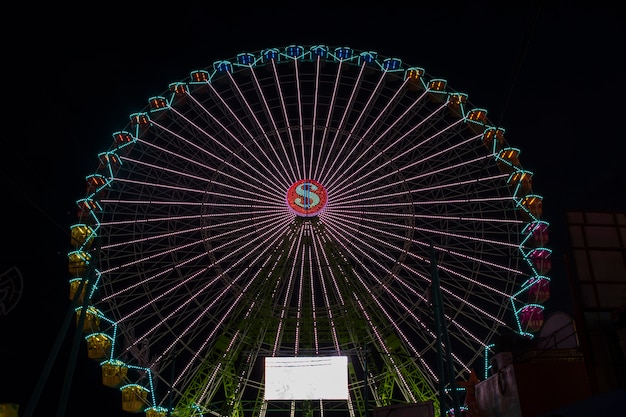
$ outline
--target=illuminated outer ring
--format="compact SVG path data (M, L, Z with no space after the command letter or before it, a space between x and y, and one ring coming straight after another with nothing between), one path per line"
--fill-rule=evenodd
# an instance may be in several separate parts
M286 201L288 206L292 212L299 216L310 217L317 215L324 209L328 201L328 195L324 186L317 181L308 179L310 180L300 180L291 185L286 194ZM307 183L308 183L312 186L311 193L315 194L314 204L309 207L302 204L302 195L297 192L302 189L301 185Z

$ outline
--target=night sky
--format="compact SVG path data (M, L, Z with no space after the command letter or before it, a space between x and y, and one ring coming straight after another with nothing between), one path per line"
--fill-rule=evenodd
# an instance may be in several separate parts
M600 6L595 1L572 7L569 2L515 2L517 6L496 6L496 2L442 3L438 6L404 6L400 1L362 8L245 6L221 2L219 7L204 3L178 3L158 11L151 6L84 11L55 8L14 14L18 29L3 27L4 64L3 161L0 167L4 209L2 219L3 249L0 258L0 273L16 266L23 278L23 291L17 305L0 318L0 402L18 402L23 413L58 338L69 307L67 257L70 248L69 226L75 223L75 201L85 195L84 178L97 167L97 154L109 147L112 133L125 127L129 114L144 109L149 97L165 92L169 83L186 78L192 70L207 68L215 61L271 47L322 44L375 51L385 56L401 58L405 63L425 68L429 75L447 80L452 89L467 93L472 105L489 110L488 118L505 129L508 144L521 149L522 167L533 172L533 192L544 197L543 219L551 223L550 247L553 251L552 298L547 304L547 312L572 311L564 257L567 252L565 210L626 211L626 143L623 110L624 91L623 68L626 23L624 5ZM99 365L87 359L82 342L65 416L122 416L120 392L101 385ZM33 415L56 415L75 328L70 326L66 336L60 338L59 353Z

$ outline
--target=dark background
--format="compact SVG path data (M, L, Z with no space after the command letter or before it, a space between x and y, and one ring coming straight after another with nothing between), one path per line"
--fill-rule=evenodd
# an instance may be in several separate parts
M487 109L489 119L506 130L508 144L521 149L522 167L533 172L533 191L545 198L543 219L551 223L550 247L553 251L552 296L545 312L573 311L564 257L567 253L565 210L626 211L626 175L623 59L626 42L625 5L596 2L476 2L385 2L378 6L291 6L255 3L173 3L156 10L153 4L114 7L92 4L88 9L51 5L7 13L2 30L4 78L1 176L2 198L0 274L15 266L24 280L18 303L0 318L0 402L19 403L22 416L57 342L60 349L33 415L56 415L64 383L70 387L66 416L122 416L120 392L101 385L100 366L86 357L84 341L80 346L75 372L66 375L75 326L70 326L66 335L61 328L69 309L67 255L70 250L69 227L76 222L76 200L85 196L84 178L97 167L97 153L109 148L112 133L125 127L131 113L143 110L149 97L165 92L169 83L184 79L191 71L211 66L214 61L271 47L322 44L375 51L383 56L400 58L407 64L424 68L431 77L445 78L452 89L467 93L473 106ZM12 296L3 291L0 298L6 309ZM8 285L0 280L0 291Z

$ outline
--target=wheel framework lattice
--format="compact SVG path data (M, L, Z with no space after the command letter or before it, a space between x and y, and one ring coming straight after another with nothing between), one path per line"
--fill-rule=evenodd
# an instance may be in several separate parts
M102 363L104 384L121 389L123 409L160 417L173 408L175 415L287 415L297 409L313 414L362 416L371 407L428 401L438 404L437 340L430 297L432 249L435 254L456 376L462 380L471 369L487 370L486 359L498 334L511 329L530 338L542 323L543 303L549 296L547 223L540 220L542 197L532 192L532 173L521 168L518 149L508 146L502 129L491 124L484 109L470 107L467 95L450 89L446 80L429 78L422 68L406 66L400 59L380 57L376 52L322 46L291 46L238 55L192 73L186 80L172 83L164 94L150 98L145 110L132 114L126 128L114 133L112 147L100 154L98 170L87 178L87 196L77 201L79 222L71 227L73 249L69 254L72 296L85 320L83 327L90 357ZM349 399L340 401L264 401L263 360L271 356L331 356L340 354L349 356Z

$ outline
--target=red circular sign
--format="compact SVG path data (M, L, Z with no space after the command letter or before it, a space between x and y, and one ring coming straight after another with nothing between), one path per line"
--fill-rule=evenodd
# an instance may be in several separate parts
M308 179L306 180L300 180L291 185L287 192L286 198L288 206L295 214L305 217L309 217L317 215L326 205L328 198L326 190L319 182Z

